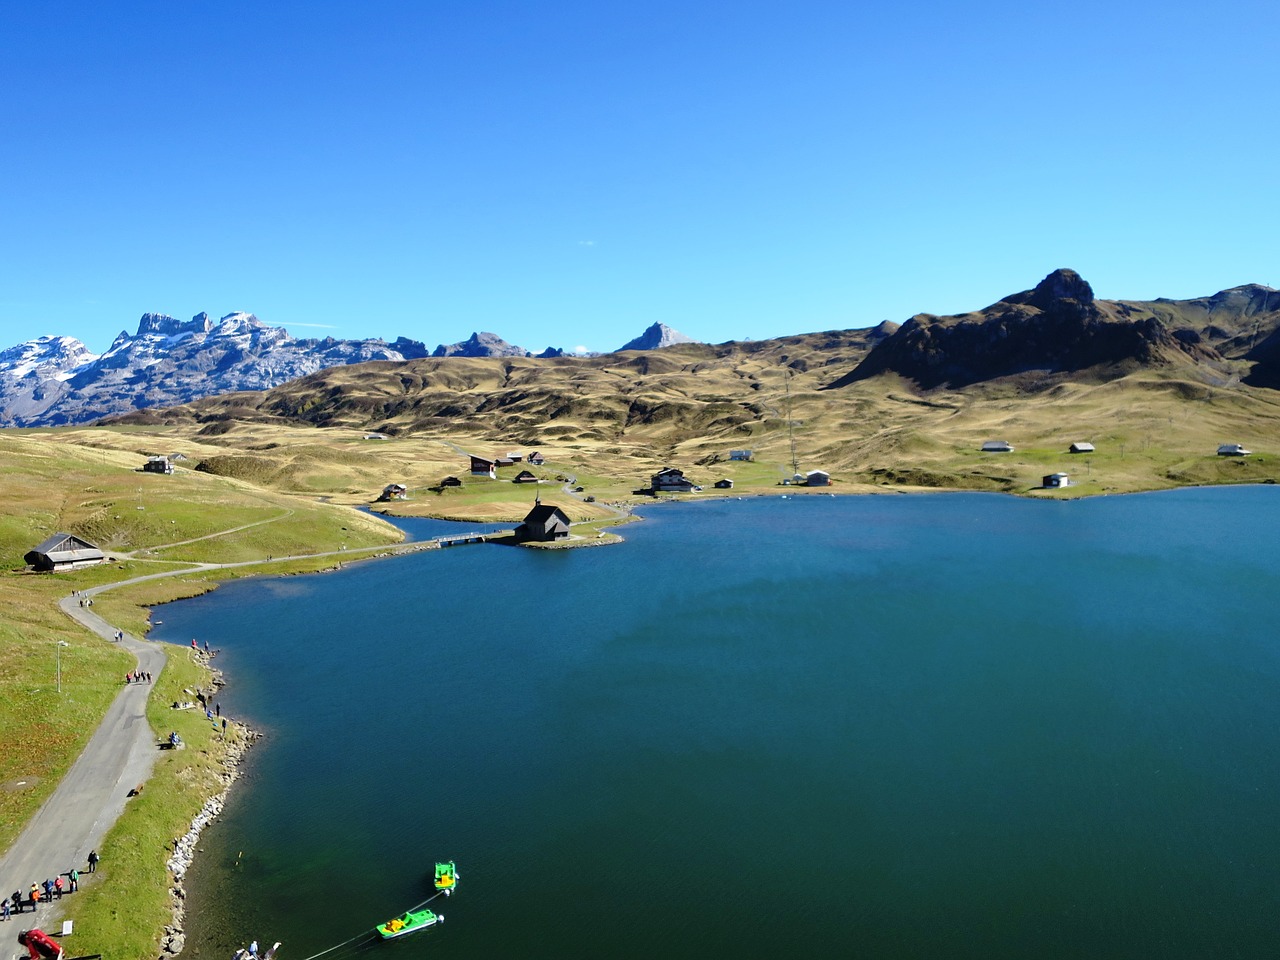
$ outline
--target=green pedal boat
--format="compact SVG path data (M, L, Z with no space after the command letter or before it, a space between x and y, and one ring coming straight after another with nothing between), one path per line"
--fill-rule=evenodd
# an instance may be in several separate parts
M427 908L419 911L410 911L383 924L378 925L375 930L382 939L393 939L426 928L444 920L443 915L437 915Z
M457 884L458 876L455 862L436 862L434 883L437 890L449 895Z

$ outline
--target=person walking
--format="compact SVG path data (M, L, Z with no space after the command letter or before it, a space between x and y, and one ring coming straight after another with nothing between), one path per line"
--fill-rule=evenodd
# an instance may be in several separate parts
M54 886L52 880L47 878L43 883L44 901L50 903L53 901L53 896Z
M97 865L99 861L99 857L95 850L91 850L87 859L89 873L96 873Z
M39 884L33 883L30 888L29 893L29 900L32 911L35 912L40 899Z
M23 911L23 898L20 890L15 890L10 897L15 912L21 914Z
M54 878L53 885L53 890L55 895L58 900L61 900L63 892L64 882L62 876L59 875Z
M73 866L68 872L69 888L69 892L76 892L78 888L79 871Z
M10 920L10 902L8 898L6 898L2 901L0 901L0 916L5 921Z

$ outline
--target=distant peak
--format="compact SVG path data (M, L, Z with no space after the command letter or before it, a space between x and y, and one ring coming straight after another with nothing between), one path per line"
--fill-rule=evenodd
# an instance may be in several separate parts
M1055 302L1066 299L1074 300L1083 305L1093 304L1094 294L1090 285L1072 269L1058 269L1051 273L1037 285L1029 299L1031 305L1044 308Z
M655 322L638 337L618 348L618 352L629 350L652 350L661 349L675 344L696 342L691 338L660 322Z
M183 333L208 332L210 326L207 314L202 313L197 315L189 322L182 322L171 316L149 312L143 314L140 320L137 333L138 337L149 335L171 336Z

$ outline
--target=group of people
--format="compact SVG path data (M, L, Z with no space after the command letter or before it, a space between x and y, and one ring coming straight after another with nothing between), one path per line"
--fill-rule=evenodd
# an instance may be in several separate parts
M73 893L77 891L81 873L74 867L67 872L46 880L42 883L33 883L25 894L20 890L16 890L9 896L0 901L0 919L7 921L14 914L21 914L27 909L36 912L41 902L48 903L61 898L64 893ZM100 857L95 850L88 854L88 872L95 872Z
M153 680L150 672L142 671L135 671L126 674L125 680L126 684L138 682L137 683L145 682L149 683Z

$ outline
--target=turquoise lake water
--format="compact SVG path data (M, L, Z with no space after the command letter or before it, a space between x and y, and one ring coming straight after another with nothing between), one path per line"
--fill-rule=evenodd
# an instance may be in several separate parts
M477 545L361 564L323 575L242 581L164 608L156 639L210 641L228 681L221 708L265 731L189 878L188 953L223 960L251 939L285 942L281 960L301 960L355 937L327 958L381 950L400 958L729 957L1007 958L1274 957L1280 940L1280 589L1280 489L1242 486L1054 503L980 494L729 500L651 508L621 546L554 553ZM364 944L364 931L430 896L433 862L458 860L458 894L433 902L447 922L394 944Z

